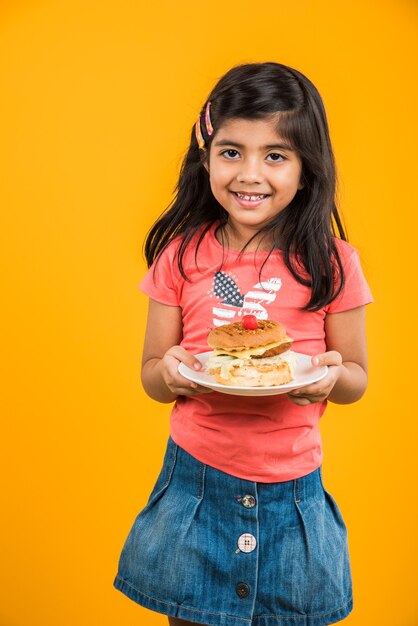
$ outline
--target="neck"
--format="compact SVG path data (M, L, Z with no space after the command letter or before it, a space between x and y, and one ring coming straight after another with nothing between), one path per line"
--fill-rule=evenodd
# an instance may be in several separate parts
M219 229L217 236L220 243L225 247L234 250L242 250L245 246L245 251L252 252L258 251L256 252L270 251L272 243L270 238L264 233L257 235L257 228L252 229L247 227L242 227L228 222ZM251 241L246 247L246 245L251 239Z

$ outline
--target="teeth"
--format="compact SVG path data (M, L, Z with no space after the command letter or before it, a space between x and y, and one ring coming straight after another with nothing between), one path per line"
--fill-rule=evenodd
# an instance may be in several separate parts
M247 195L241 194L237 192L236 195L240 198L248 201L249 200L254 201L262 199L266 197L266 195L265 194L255 195Z

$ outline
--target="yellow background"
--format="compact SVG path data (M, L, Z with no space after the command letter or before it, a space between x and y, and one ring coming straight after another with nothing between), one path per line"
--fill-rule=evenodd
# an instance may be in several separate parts
M3 0L0 5L0 203L1 331L1 539L0 626L129 626L166 624L166 618L135 605L112 587L120 549L138 510L144 505L161 464L168 428L168 408L148 399L140 387L139 369L147 303L136 287L146 268L140 251L147 229L170 200L195 116L215 81L235 63L272 60L295 66L313 80L324 98L339 169L341 206L351 241L359 250L376 302L368 308L370 383L365 399L352 406L330 406L322 424L325 452L324 473L327 487L338 500L349 529L355 592L355 611L346 621L347 626L416 626L418 622L417 566L417 452L415 305L417 100L417 2L402 0L336 0L175 2Z

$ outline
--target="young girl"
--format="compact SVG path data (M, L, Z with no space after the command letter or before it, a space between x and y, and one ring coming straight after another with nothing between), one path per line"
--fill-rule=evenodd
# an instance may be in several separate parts
M304 74L274 62L237 66L222 77L203 106L192 133L190 146L182 167L175 200L150 231L145 248L150 268L141 286L151 300L143 356L142 380L145 391L158 402L172 403L170 436L163 466L147 505L138 516L122 551L115 587L139 604L169 616L170 626L195 623L220 626L321 626L343 620L352 609L351 578L345 525L333 497L324 489L321 476L322 453L319 422L328 400L342 404L355 402L363 395L367 384L367 360L365 334L365 305L372 300L354 248L347 243L335 203L335 169L324 107L317 90ZM198 370L202 367L195 355L209 350L206 338L212 327L237 320L248 314L279 321L294 340L292 350L312 356L313 367L329 366L324 379L286 394L245 396L221 394L189 381L178 372L180 362Z

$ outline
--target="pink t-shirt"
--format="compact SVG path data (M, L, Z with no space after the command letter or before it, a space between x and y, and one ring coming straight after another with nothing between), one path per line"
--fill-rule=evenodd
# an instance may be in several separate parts
M310 298L309 289L295 280L284 263L281 250L273 252L263 267L260 281L259 271L267 256L266 252L243 252L223 249L214 234L213 225L201 242L196 261L194 241L189 246L183 261L190 282L184 280L178 270L176 252L179 240L175 239L146 274L139 288L151 298L163 304L182 308L183 323L182 347L194 354L208 351L207 336L213 326L240 320L243 315L250 314L279 321L294 340L292 350L310 355L326 351L324 321L326 315L351 309L372 302L372 296L361 269L357 251L348 243L335 239L345 269L346 285L340 296L329 305L316 312L301 311ZM265 397L245 397L214 392L193 397L180 396L173 407L170 423L171 436L176 443L202 462L240 478L260 482L278 482L297 478L313 471L321 465L323 455L318 421L326 406L326 402L302 406L294 405L285 394Z

